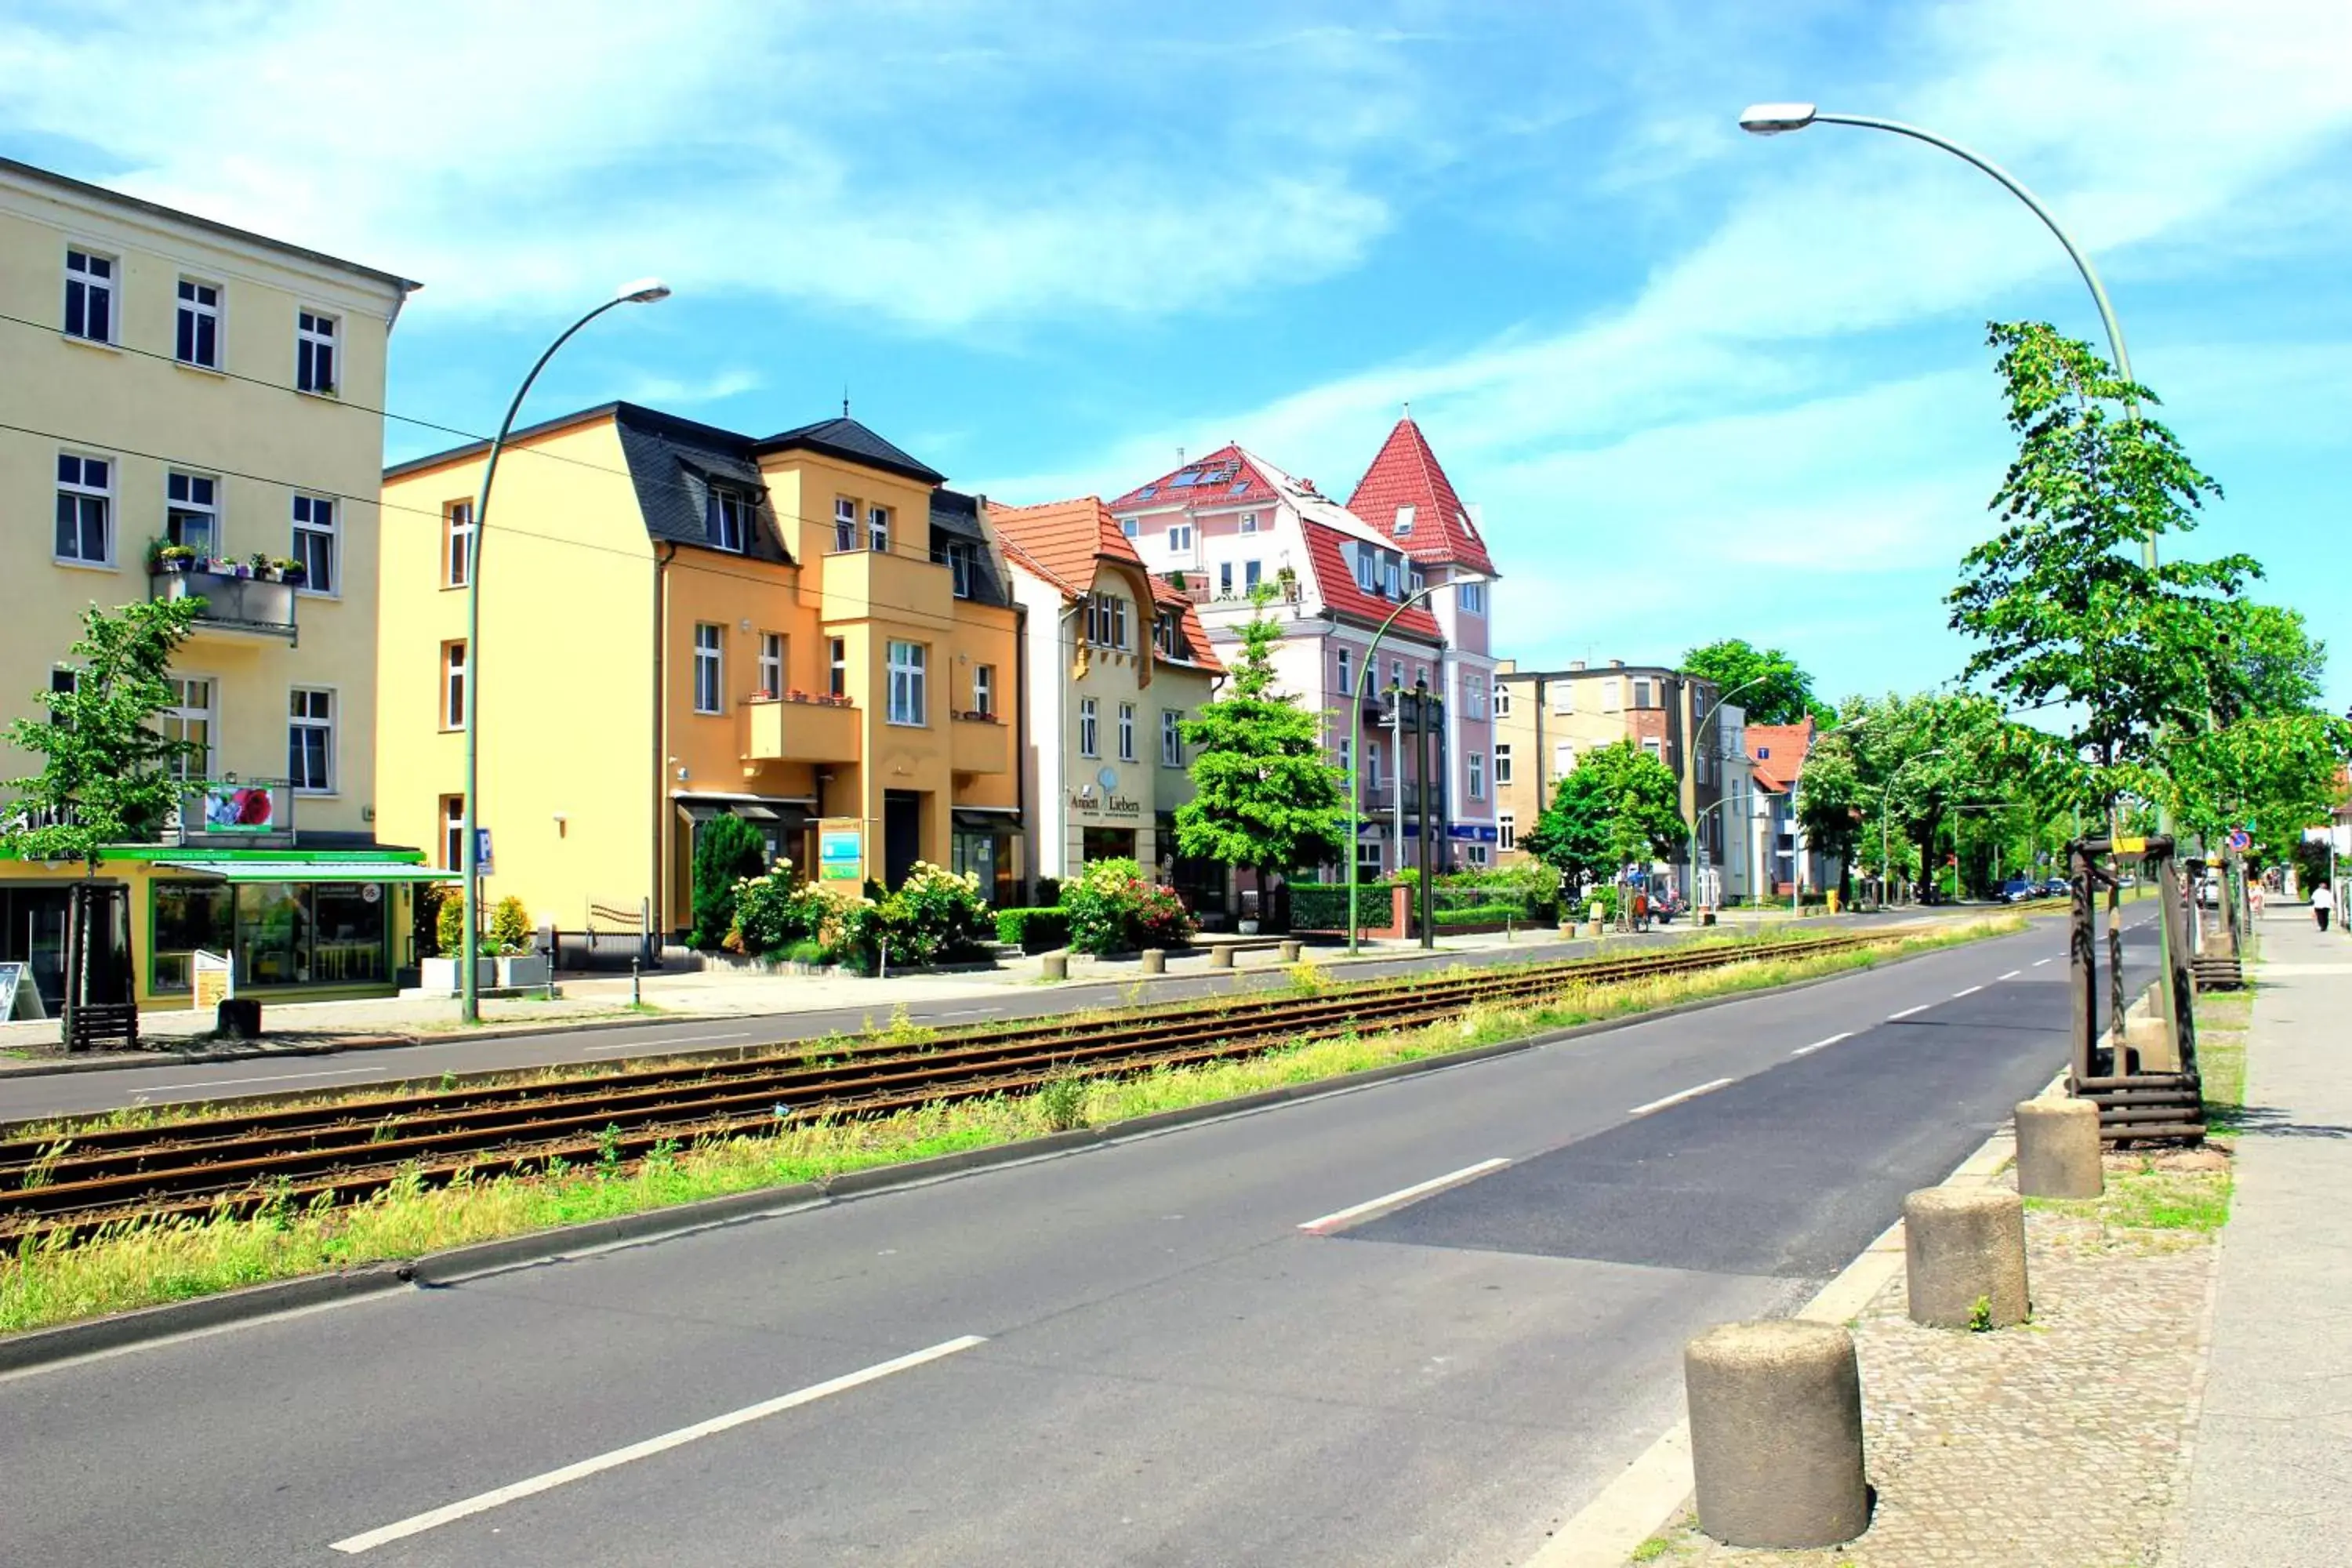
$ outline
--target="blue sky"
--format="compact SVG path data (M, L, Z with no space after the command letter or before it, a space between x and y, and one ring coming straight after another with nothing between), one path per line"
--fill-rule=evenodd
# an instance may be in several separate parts
M2228 498L2179 549L2252 552L2333 647L2330 704L2352 703L2352 527L2344 504L2352 410L2352 10L2338 0L1773 4L814 4L571 0L556 29L522 4L17 4L0 16L0 151L424 279L394 342L393 411L473 430L488 426L546 336L621 279L658 272L678 297L600 321L542 379L536 414L624 395L761 435L840 405L966 485L1017 503L1123 489L1230 438L1344 495L1408 399L1495 547L1499 650L1543 664L1575 657L1662 659L1719 634L1785 645L1833 692L1933 685L1965 658L1940 605L2008 453L1982 330L1986 319L2041 316L2095 337L2097 319L2061 251L2020 205L1959 161L1894 137L1830 126L1762 142L1733 123L1746 102L1792 98L1931 125L2006 164L2053 204L2100 261L2143 378ZM392 460L446 440L393 422Z

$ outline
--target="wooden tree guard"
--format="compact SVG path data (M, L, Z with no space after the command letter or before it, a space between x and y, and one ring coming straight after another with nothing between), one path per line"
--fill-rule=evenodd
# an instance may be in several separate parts
M2205 1135L2193 1015L2194 984L2189 965L2195 929L2175 859L2175 841L2168 836L2151 836L2125 851L2141 856L2158 879L2166 939L2159 947L2171 970L2155 988L2159 1016L2168 1005L2179 1057L2178 1068L2147 1071L2124 1037L2126 1011L2119 910L2120 880L2116 842L2106 837L2078 839L2068 847L2072 903L2070 953L2071 1026L2070 1092L2099 1106L2102 1138L2108 1142L2199 1142ZM2101 1026L2100 952L2095 916L2096 894L2106 892L2106 1028Z

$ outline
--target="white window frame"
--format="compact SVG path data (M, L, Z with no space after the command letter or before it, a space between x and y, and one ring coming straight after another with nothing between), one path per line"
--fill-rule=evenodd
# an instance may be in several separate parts
M1160 766L1180 769L1184 765L1181 728L1182 714L1179 710L1161 710Z
M857 549L857 502L854 498L835 497L834 523L834 553L848 553Z
M893 519L890 507L876 505L868 508L867 527L868 546L872 553L891 554L891 533Z
M1465 858L1470 866L1484 868L1489 864L1488 847L1483 843L1473 842L1465 847Z
M1354 547L1355 574L1359 588L1365 594L1378 593L1379 567L1377 554L1370 547L1360 544Z
M693 627L693 708L697 714L714 715L724 711L723 658L724 628L714 623L696 623Z
M220 284L184 274L175 285L174 361L183 366L218 373L223 370L225 316L222 304L225 290ZM205 325L208 322L212 332L212 351L209 358L197 354ZM189 353L180 353L184 326L189 342ZM209 292L209 300L196 296Z
M57 552L54 531L52 535L53 559L59 564L86 568L112 569L116 563L117 511L114 490L120 466L115 458L62 449L57 454L61 463L70 458L76 465L76 478L70 480L59 474L54 489L59 500L69 496L75 499L76 553ZM79 552L85 528L81 501L97 500L103 548L103 557L91 557ZM89 485L87 464L103 464L106 477L103 487Z
M1486 584L1482 583L1464 583L1457 586L1457 606L1462 613L1483 616L1486 612Z
M175 544L184 541L171 539L171 526L176 515L203 521L209 537L209 547L196 552L202 557L224 557L227 554L221 495L223 487L219 476L173 468L166 470L165 538ZM209 499L197 500L199 486Z
M1636 677L1632 679L1632 707L1638 710L1645 710L1653 707L1656 694L1654 680L1645 677Z
M1514 813L1498 814L1496 821L1498 840L1497 847L1502 851L1508 852L1516 850L1516 820Z
M1263 581L1263 565L1261 560L1250 559L1243 562L1244 573L1243 590L1244 596L1254 595Z
M1193 547L1195 535L1193 524L1187 522L1170 526L1167 530L1167 546L1171 552L1189 552Z
M443 730L458 731L464 728L470 697L470 649L465 638L445 640L440 648L440 709Z
M461 794L442 797L442 827L443 846L447 863L444 869L460 870L463 865L463 836L465 814L465 798Z
M1381 784L1381 758L1383 754L1376 738L1368 737L1362 758L1363 784L1369 790L1378 790Z
M120 298L121 261L120 256L90 246L69 244L65 256L61 298L60 331L69 340L111 347L119 344L121 325ZM104 331L93 333L88 331L90 300L95 297L104 300ZM76 330L73 323L74 289L82 289L82 330ZM78 257L86 266L78 273L73 264ZM104 268L102 275L89 269L92 264Z
M828 639L827 693L837 698L846 697L848 693L847 671L848 666L846 637L835 637Z
M1139 520L1133 518L1122 519L1120 524L1122 535L1131 541L1139 537Z
M995 718L995 679L996 667L992 664L979 664L974 666L972 681L973 710L986 717Z
M888 695L887 718L889 723L905 727L924 727L928 725L927 676L928 665L928 645L895 639L888 641L886 649Z
M1118 757L1121 762L1133 763L1137 761L1136 705L1130 702L1121 702L1118 706Z
M1575 681L1571 679L1559 679L1549 683L1550 710L1553 714L1572 714L1575 710Z
M1640 743L1640 748L1647 755L1663 763L1663 739L1656 737L1644 737Z
M1498 789L1511 785L1513 782L1513 742L1498 742L1494 744L1494 769L1495 782Z
M722 485L711 485L707 489L709 512L706 537L712 548L739 554L747 552L751 533L754 504L751 497L740 489Z
M1396 510L1392 532L1399 537L1411 535L1414 528L1417 509L1413 504L1400 505Z
M757 668L761 692L770 700L782 699L785 689L786 644L783 634L762 630L760 638Z
M1344 695L1352 700L1355 694L1351 684L1351 650L1347 645L1339 645L1336 651L1338 675L1337 688Z
M306 305L298 306L296 342L297 352L296 391L311 395L332 397L339 396L340 376L341 315Z
M1220 598L1229 598L1233 597L1234 579L1234 562L1226 561L1219 563L1219 584L1217 592Z
M1483 752L1473 751L1466 753L1467 794L1470 800L1484 800L1486 796L1486 755Z
M221 680L207 674L173 672L165 678L174 693L174 701L156 710L159 728L167 740L187 740L186 724L200 721L205 728L202 752L195 758L182 758L173 764L174 777L201 780L208 777L220 730L220 708ZM205 704L200 708L188 703L186 693L190 688L200 685L205 689Z
M1402 598L1402 563L1400 558L1393 556L1386 556L1381 563L1381 590L1385 596L1392 600Z
M340 505L336 498L297 491L291 500L290 557L303 564L305 580L299 592L308 596L331 598L341 596ZM306 534L328 563L323 587L310 549L305 548Z
M1605 712L1622 711L1622 683L1621 678L1608 677L1601 680L1601 710Z
M1492 682L1492 710L1494 717L1498 721L1507 719L1510 715L1511 689L1507 683L1498 679Z
M1577 764L1577 760L1574 743L1569 741L1559 741L1554 743L1553 763L1556 778L1564 778L1572 773Z
M1092 760L1099 757L1099 731L1098 700L1092 697L1084 697L1080 700L1078 712L1078 750L1080 757Z
M1245 511L1240 514L1236 531L1242 534L1257 534L1260 531L1259 514L1255 511Z
M299 686L289 689L289 777L290 786L296 794L316 796L331 796L338 794L337 710L340 705L338 690L333 687ZM295 732L324 732L323 756L324 784L313 785L305 784L296 776L292 764L292 742ZM324 717L299 710L302 698L324 699Z
M474 516L475 502L468 498L447 502L443 509L443 587L462 588L467 585L475 554L474 542L478 533Z

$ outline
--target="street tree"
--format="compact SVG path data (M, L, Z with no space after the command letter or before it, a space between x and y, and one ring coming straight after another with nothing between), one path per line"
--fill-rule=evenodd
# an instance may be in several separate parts
M1194 795L1177 809L1174 819L1179 854L1255 868L1263 889L1267 874L1339 859L1346 844L1345 776L1326 759L1319 715L1302 708L1296 695L1277 690L1272 658L1282 630L1265 612L1271 595L1263 589L1255 595L1256 614L1241 628L1241 644L1223 696L1181 723L1183 741L1197 751L1191 769Z
M1530 854L1564 874L1574 890L1612 879L1626 864L1674 858L1686 840L1676 779L1662 762L1626 741L1588 751L1558 785L1553 801L1521 842Z
M110 613L92 605L82 616L83 633L70 647L75 674L68 689L42 688L33 698L43 717L16 719L5 732L9 745L43 759L40 772L0 784L9 801L0 820L0 844L20 858L81 862L90 881L111 848L156 840L190 784L191 767L201 760L201 746L162 733L156 717L177 700L168 675L173 657L192 632L202 601L181 599L131 605ZM92 903L87 893L68 902L68 952L80 956L79 971L67 976L68 1006L86 1002Z
M1782 649L1759 649L1743 638L1729 637L1688 650L1681 662L1684 673L1714 684L1721 696L1738 692L1735 701L1751 723L1771 725L1797 723L1811 713L1824 729L1836 721L1834 710L1815 697L1811 678Z

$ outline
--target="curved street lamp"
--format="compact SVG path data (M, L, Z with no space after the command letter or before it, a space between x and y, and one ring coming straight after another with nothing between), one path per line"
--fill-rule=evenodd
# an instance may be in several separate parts
M520 406L540 373L565 342L597 317L621 305L656 302L670 296L671 289L658 279L647 278L622 285L611 298L585 313L562 332L539 357L517 390L490 447L473 514L467 558L466 661L463 724L464 742L461 865L466 952L462 955L461 1017L466 1024L479 1023L478 963L475 950L481 928L479 900L478 722L482 688L479 636L481 563L492 484L502 452Z
M1469 585L1491 582L1491 576L1472 572L1456 577L1432 582L1404 597L1382 622L1367 647L1357 685L1361 690L1350 692L1352 736L1348 760L1349 830L1348 837L1349 951L1351 957L1360 952L1360 858L1358 846L1361 825L1361 804L1359 779L1363 739L1362 716L1364 704L1370 697L1379 646L1403 611L1443 587ZM1402 791L1402 769L1400 758L1397 787Z
M1693 772L1694 813L1686 838L1686 877L1685 894L1695 921L1701 906L1697 898L1696 857L1699 824L1708 812L1723 805L1722 797L1705 812L1696 808L1697 782L1696 763L1707 723L1733 696L1773 678L1769 675L1760 675L1721 694L1694 726L1690 741Z

